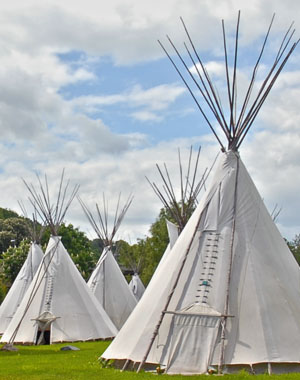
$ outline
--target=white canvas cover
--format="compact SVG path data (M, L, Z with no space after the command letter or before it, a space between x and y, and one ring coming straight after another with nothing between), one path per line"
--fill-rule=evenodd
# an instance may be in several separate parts
M15 280L13 284L7 294L0 307L0 334L4 334L3 333L11 321L13 316L20 304L37 270L44 255L42 250L37 243L32 242L26 259Z
M175 288L154 342L145 362L159 364L166 367L168 373L205 373L209 365L218 365L220 360L221 334L221 321L226 323L223 365L253 365L257 363L283 363L286 369L287 363L300 363L300 278L299 267L276 227L237 152L229 151L221 154L213 181L169 254L155 273L140 302L115 339L102 356L107 359L129 359L135 362L141 362L145 355L156 327L175 283ZM228 307L226 311L226 300L228 295ZM196 350L197 359L192 353ZM227 317L222 317L227 310Z
M47 328L51 323L50 336L50 343L73 341L83 341L99 339L104 339L115 336L117 332L115 327L103 309L90 290L61 242L60 237L55 236L50 238L46 252L34 278L10 324L2 337L1 342L9 342L15 333L14 343L22 343L33 344L37 343L37 335L39 323L45 319L45 315L51 315L51 322L48 317L49 322Z
M137 304L137 300L132 293L124 276L109 247L105 247L95 269L92 274L88 282L88 285L102 306L117 328L120 329L123 325Z
M166 223L167 227L169 240L170 248L172 248L175 243L177 239L179 234L178 229L178 227L173 223L166 219Z
M161 269L159 269L165 259L166 259L174 245L179 235L179 231L177 226L173 223L166 219L167 231L168 231L169 243L155 271L156 276L157 274L157 272Z
M129 287L137 300L138 301L139 301L144 293L145 289L145 287L140 278L138 274L139 273L134 273L131 280L129 284Z

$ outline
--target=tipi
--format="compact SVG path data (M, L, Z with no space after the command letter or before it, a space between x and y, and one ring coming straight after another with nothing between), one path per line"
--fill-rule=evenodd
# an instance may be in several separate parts
M269 34L269 29L253 71L248 90L240 111L236 110L236 76L239 24L240 14L236 31L233 76L230 84L225 29L223 24L226 78L228 84L229 110L229 119L227 123L219 97L186 29L195 57L187 46L188 54L192 59L199 81L176 50L193 81L196 81L201 94L226 137L228 145L226 149L208 116L204 114L203 108L191 90L192 95L220 143L223 153L219 158L217 168L210 186L155 277L152 282L151 293L148 287L141 301L115 339L101 357L108 359L115 359L124 363L123 369L138 363L138 370L145 365L154 364L169 373L198 374L216 371L220 373L247 368L253 372L281 372L300 371L300 357L298 349L300 345L300 275L299 268L267 210L239 155L238 150L265 99L286 62L298 43L289 46L292 34L290 28L284 38L274 62L265 80L260 85L256 97L250 97L259 65ZM186 81L176 65L181 77Z
M138 302L140 300L145 291L145 287L139 275L141 267L142 261L143 263L142 257L139 259L137 263L131 259L130 255L128 255L128 259L133 272L131 279L129 283L129 287Z
M39 244L41 238L41 234L43 231L43 227L37 232L37 224L36 215L34 214L33 222L30 225L30 229L31 237L32 241L30 247L27 257L24 263L7 294L0 307L0 335L2 335L11 321L25 294L43 258L44 254Z
M128 252L127 255L127 259L132 272L131 271L132 275L130 282L129 283L129 287L130 289L137 301L139 301L144 293L145 289L145 287L139 275L143 261L143 257L141 256L137 262Z
M49 197L47 177L44 188L40 182L41 195L37 192L33 186L26 185L32 197L31 202L36 205L38 211L45 219L50 228L52 233L43 259L34 278L12 320L2 337L1 342L29 344L34 344L105 339L115 336L117 331L114 325L100 304L91 292L63 245L60 238L57 234L58 228L62 222L67 210L78 190L76 185L67 199L69 182L63 187L64 173L62 173L56 204L52 204Z
M180 195L179 199L176 195L175 187L168 169L166 163L163 164L164 170L157 164L156 165L158 171L162 182L160 186L146 178L155 193L161 201L166 211L176 223L176 224L166 219L166 223L169 239L169 243L164 253L156 270L158 270L160 265L166 258L181 232L184 228L192 214L198 203L197 197L198 197L202 189L205 189L206 182L212 170L218 156L215 159L210 169L206 168L198 180L198 167L201 150L201 146L199 146L194 164L194 168L192 170L193 156L193 149L191 145L190 149L187 169L185 173L183 171L180 149L178 149L178 162L180 182L179 188L180 190Z
M120 194L119 196L115 213L112 231L109 233L108 218L108 205L103 194L103 210L102 214L97 203L96 206L99 223L97 224L96 220L91 212L79 197L78 199L90 223L98 237L104 242L104 249L94 270L88 282L88 285L95 296L101 304L117 328L121 328L137 304L137 300L131 291L127 282L112 252L113 240L128 209L131 203L133 198L129 197L123 208L120 209Z
M176 242L179 235L179 229L177 225L173 223L166 219L166 223L167 227L169 242L161 258L149 283L147 287L147 290L150 286L150 290L152 285L151 284L153 280L155 282L156 275L157 277L159 272L163 262L164 262L171 251Z
M144 293L145 289L145 287L139 276L139 275L136 271L132 276L131 280L129 283L129 287L130 289L134 295L137 301L139 301Z

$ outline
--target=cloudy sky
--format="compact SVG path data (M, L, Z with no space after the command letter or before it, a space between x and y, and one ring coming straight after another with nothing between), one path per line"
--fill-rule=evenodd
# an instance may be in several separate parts
M158 214L160 205L145 179L145 175L158 182L155 163L166 163L174 181L178 183L177 148L181 149L183 162L187 162L189 146L202 146L200 174L212 162L219 148L188 92L157 42L158 38L167 45L165 34L169 34L180 48L186 39L179 17L183 17L208 69L222 92L223 80L221 19L224 17L230 43L241 1L232 0L150 0L110 0L12 1L0 3L0 153L1 206L20 212L17 201L26 199L27 194L21 179L35 183L35 173L47 173L51 188L56 187L62 168L73 184L80 183L80 197L91 207L106 193L112 212L120 190L125 200L130 193L134 193L134 201L120 232L122 238L133 241L138 237L143 237ZM240 149L241 155L270 211L277 203L282 209L277 222L283 236L290 239L300 232L300 132L299 121L300 93L299 48L294 53L270 95L249 135ZM254 0L242 5L239 69L240 89L249 79L249 69L255 60L264 35L274 12L276 16L262 70L274 55L286 30L293 20L299 31L300 20L299 3L295 0ZM87 232L89 237L93 236L76 199L67 216L67 221Z

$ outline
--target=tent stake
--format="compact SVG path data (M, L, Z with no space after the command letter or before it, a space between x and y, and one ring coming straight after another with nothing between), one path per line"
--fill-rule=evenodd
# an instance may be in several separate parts
M130 362L130 359L127 359L124 364L124 365L121 370L121 372L125 371L128 366Z

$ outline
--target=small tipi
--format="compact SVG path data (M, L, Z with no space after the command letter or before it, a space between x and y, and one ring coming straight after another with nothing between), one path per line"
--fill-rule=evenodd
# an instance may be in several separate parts
M114 325L100 304L91 292L63 245L60 238L57 234L58 229L62 222L67 210L78 190L76 185L68 199L67 195L69 182L63 187L64 172L61 178L56 204L52 204L49 196L47 179L44 188L40 182L41 195L37 192L33 186L26 185L32 197L31 202L35 204L39 212L45 219L51 230L51 236L43 259L24 297L11 322L2 337L1 342L28 344L35 344L94 340L111 338L116 335L117 331Z
M145 291L145 287L139 276L138 272L135 272L132 276L131 280L129 283L129 287L138 302L140 300Z
M98 237L104 244L104 249L94 270L88 282L88 285L95 296L101 304L117 328L121 328L137 304L137 300L131 291L127 282L112 252L113 240L128 209L131 203L133 198L129 197L123 208L120 209L120 195L118 200L112 229L109 233L108 218L108 208L104 195L103 197L103 210L102 214L97 203L96 206L99 223L96 220L91 212L79 197L78 199L90 223Z
M166 211L176 222L176 224L166 219L166 225L169 239L169 243L156 269L158 272L162 263L166 258L171 250L181 232L184 228L197 205L198 201L197 199L200 193L205 187L206 182L217 160L215 159L210 169L206 168L199 179L198 170L199 160L201 151L201 147L200 145L194 163L194 168L192 168L193 164L193 149L191 145L189 154L187 170L184 173L181 157L180 149L178 149L179 184L178 189L179 187L180 198L177 197L174 183L167 167L166 163L163 164L164 170L157 164L156 165L158 171L162 182L160 186L154 182L152 182L146 177L147 180L155 193L161 201ZM157 272L154 277L155 278L157 276Z
M126 252L126 260L129 264L129 266L131 270L131 275L132 273L131 279L129 283L129 287L130 289L137 301L139 301L144 293L145 289L145 287L139 275L142 266L143 260L143 256L140 257L138 261L133 257L132 257L130 253Z
M0 307L0 335L2 335L11 321L25 294L43 258L44 254L39 244L43 230L42 227L38 232L37 225L36 215L34 215L33 221L29 224L32 242L26 259L23 265L8 292Z
M167 248L167 250L169 246L169 249L170 251L173 247L179 235L178 226L175 224L166 219L166 222L168 234L169 240L169 244Z
M233 77L230 84L225 31L223 23L226 79L228 84L229 110L229 121L227 121L215 89L186 29L193 53L187 48L199 80L191 71L189 66L176 51L192 81L196 81L201 95L224 132L228 145L226 149L208 116L204 114L203 107L190 90L221 146L223 153L219 158L214 177L205 195L177 240L172 250L161 265L159 272L152 280L151 293L148 287L141 301L115 339L101 357L108 359L115 359L124 363L124 369L138 364L138 370L145 365L153 364L168 373L198 374L216 371L220 373L236 371L245 368L252 372L281 372L300 371L300 357L298 349L300 345L300 274L299 267L280 234L265 206L239 155L238 150L258 112L284 65L298 43L289 46L293 32L288 30L265 80L261 82L256 97L251 96L257 72L269 34L269 29L253 71L247 93L239 112L237 106L236 79L239 25L239 16L236 32ZM187 85L187 81L175 65Z
M166 259L172 250L172 249L176 242L179 235L179 229L177 225L173 223L166 219L167 230L168 232L169 242L161 258L149 283L146 289L150 288L151 289L152 283L158 275L158 274L161 269L163 263ZM151 294L151 290L149 291Z

